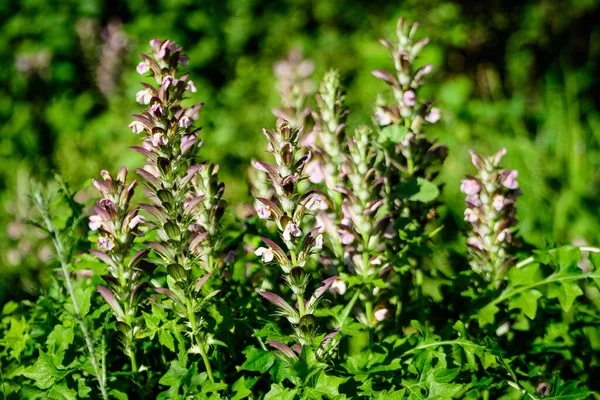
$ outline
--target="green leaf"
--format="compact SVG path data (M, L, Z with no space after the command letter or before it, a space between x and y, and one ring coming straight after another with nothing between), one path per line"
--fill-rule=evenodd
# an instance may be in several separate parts
M490 304L485 306L478 312L477 317L480 325L483 327L488 324L493 324L495 320L495 314L500 310L497 306Z
M538 263L532 263L527 265L522 268L510 268L508 274L508 278L512 287L522 286L534 284L542 279L540 272Z
M263 350L253 347L247 347L243 352L247 358L240 368L241 370L254 371L262 373L266 372L275 362L276 359L272 352Z
M56 382L64 378L68 373L68 371L58 371L54 364L53 359L47 354L40 350L40 354L34 365L26 369L22 374L28 378L32 379L37 387L41 389L48 389Z
M160 344L166 347L173 352L175 352L175 348L174 339L169 330L167 329L160 329L158 332L158 336Z
M408 128L404 126L392 124L385 127L380 131L379 135L379 139L380 143L389 142L397 143L401 141L408 132Z
M439 188L432 182L422 178L418 178L416 179L411 179L405 182L399 184L394 187L395 195L396 197L413 201L418 201L426 203L435 200L439 195Z
M66 327L62 325L56 325L53 330L48 336L46 343L48 346L48 352L54 355L55 364L61 364L64 357L64 353L73 342L74 338L74 331L73 327Z
M279 384L272 384L269 392L265 395L264 400L294 400L298 393L298 389L290 389L286 388Z
M582 400L590 398L593 393L585 389L578 387L579 382L575 381L568 381L563 384L558 378L554 380L553 386L550 391L549 395L543 398L545 400L557 399L562 400Z
M57 400L77 400L77 392L74 390L68 388L64 382L53 386L49 394L49 398Z
M23 317L19 320L14 317L10 317L10 327L4 338L4 345L10 350L10 357L19 360L21 354L25 348L26 344L29 339L29 328L24 318Z
M93 287L89 287L85 288L81 286L75 287L75 298L78 304L80 312L82 318L86 316L89 313L90 309L92 293L95 289ZM65 305L65 307L71 314L75 314L73 306L71 302L70 302Z
M246 377L242 376L233 384L232 389L234 395L230 400L240 400L245 398L251 395L252 393L251 389L256 382L256 380L251 379L247 380Z
M18 303L17 303L13 301L9 301L3 306L2 311L3 316L6 316L11 314L18 309Z
M552 283L549 287L548 294L548 298L558 298L560 304L562 308L567 313L571 308L575 299L584 293L577 283L571 282L563 282L561 283Z
M508 308L509 306L509 310L516 309L520 309L526 316L532 320L535 319L537 308L537 300L542 297L542 293L534 289L531 289L510 298Z

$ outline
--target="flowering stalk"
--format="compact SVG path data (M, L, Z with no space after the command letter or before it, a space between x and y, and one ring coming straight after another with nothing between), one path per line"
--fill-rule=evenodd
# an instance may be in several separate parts
M146 88L137 94L137 101L149 107L129 125L134 133L144 133L144 144L133 148L146 157L145 168L137 170L146 187L145 193L153 205L140 205L143 209L153 216L160 241L147 244L161 257L157 264L166 268L168 288L154 288L157 292L169 297L167 302L173 311L187 322L191 353L198 353L202 356L210 381L214 380L207 352L208 345L215 342L212 334L202 330L203 322L202 314L209 300L219 291L210 291L209 279L226 260L222 255L219 227L226 204L221 198L224 187L218 180L218 167L211 164L196 164L195 158L201 143L198 139L199 129L192 129L193 121L197 119L201 103L185 109L181 104L186 92L196 92L195 84L185 74L177 78L178 64L187 65L188 57L181 54L182 48L169 41L152 40L153 58L142 54L143 61L136 67L140 74L148 73L157 81L158 87L142 84Z
M268 238L261 238L268 247L260 247L254 252L266 263L275 262L283 272L285 281L297 298L295 308L278 295L268 292L259 293L278 308L278 315L285 317L293 327L295 340L299 343L293 349L299 354L301 346L312 346L318 333L317 323L314 314L321 298L335 280L335 276L327 279L307 298L305 294L310 278L304 268L311 255L316 254L323 248L323 237L316 228L306 233L302 231L303 219L312 212L316 211L324 200L322 194L314 190L303 194L299 194L298 183L304 178L303 169L311 157L310 151L301 156L300 138L303 131L291 127L287 120L279 119L275 132L263 130L269 142L268 151L275 157L275 165L254 161L252 166L266 175L268 181L273 186L275 195L273 201L263 198L256 198L256 212L260 218L272 220L276 224L287 251ZM297 358L296 354L283 343L270 341L271 345L281 351L283 355L293 359ZM322 343L317 352L319 356L324 355L335 334Z
M516 260L512 255L516 242L514 238L517 224L515 203L516 199L521 193L517 183L518 170L501 169L500 163L507 150L503 148L487 159L470 150L472 162L478 171L478 175L461 181L461 191L466 195L465 202L467 206L464 215L464 220L470 222L472 230L467 240L473 270L480 274L488 281L494 282L498 286L509 268L513 265Z
M138 308L149 283L143 281L143 272L139 267L140 262L147 253L149 249L144 249L137 252L125 262L129 256L136 237L141 236L140 226L144 224L144 217L138 214L139 208L130 209L130 202L138 181L126 184L127 169L123 166L115 179L106 171L101 171L102 181L94 179L93 184L102 193L102 198L96 204L94 210L95 214L89 217L89 226L91 230L99 232L98 243L98 248L105 251L95 250L90 251L108 266L108 274L102 276L109 288L99 285L98 289L103 298L110 306L117 321L118 332L117 337L123 348L124 353L130 358L132 371L138 371L134 347L134 340L141 327L138 315Z
M418 41L414 39L418 24L409 25L402 17L398 22L396 32L398 41L393 43L381 38L380 42L389 49L395 68L394 74L381 70L373 70L373 75L387 84L393 96L393 103L379 105L376 109L375 118L381 130L380 137L388 140L384 145L386 156L388 181L387 186L387 202L390 210L396 210L395 214L414 219L423 224L436 213L429 213L429 207L424 210L422 204L413 200L399 189L405 181L416 180L418 185L422 186L424 181L430 181L437 176L439 168L446 158L446 147L435 146L435 142L426 137L422 130L425 123L436 123L440 117L440 109L432 107L433 101L423 103L418 100L418 92L426 76L434 69L428 64L416 69L413 64L422 49L429 41L428 37Z
M366 289L363 300L365 307L366 319L362 321L371 329L375 322L383 320L387 315L387 309L380 290L385 288L378 279L385 275L390 269L385 256L384 237L388 232L390 225L390 216L381 216L379 211L383 209L384 201L382 196L385 183L385 179L382 175L376 151L371 146L372 129L364 126L357 128L354 135L348 139L347 151L342 169L345 180L345 187L338 187L344 198L342 206L343 223L339 225L340 238L344 246L345 258L350 270L361 277ZM376 309L372 308L374 303L379 303Z
M337 226L341 221L341 208L342 198L337 188L342 185L341 172L341 166L344 161L343 152L345 148L345 121L348 111L344 106L345 95L342 90L339 71L333 70L325 74L320 86L319 92L316 97L319 111L312 113L315 121L315 126L313 131L316 135L316 143L311 145L311 149L317 155L306 167L308 178L314 184L324 183L334 204L329 210L320 210L316 215L317 224L322 227L322 232L326 233L330 243L328 247L334 254L326 260L337 267L336 262L343 261L344 253Z

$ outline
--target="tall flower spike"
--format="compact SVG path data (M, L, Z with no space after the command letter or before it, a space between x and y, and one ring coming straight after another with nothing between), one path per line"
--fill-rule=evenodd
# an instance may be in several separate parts
M380 131L380 136L386 154L388 169L387 199L388 207L395 213L414 220L423 225L435 214L430 205L424 204L431 201L416 201L407 199L405 194L397 190L402 184L413 180L418 184L424 180L429 182L435 178L447 155L446 147L435 146L435 142L426 137L423 132L423 127L427 124L434 124L440 117L440 110L432 106L432 101L419 101L418 92L425 78L434 69L430 64L416 69L414 65L415 60L424 46L429 42L429 38L414 40L418 24L409 25L404 19L399 19L396 31L398 42L392 42L382 39L381 43L389 50L395 67L394 74L381 70L373 71L373 75L387 85L392 95L393 102L386 104L382 99L376 108L375 119Z
M202 356L209 378L213 380L212 371L206 351L208 343L212 341L211 334L203 331L201 314L205 311L205 301L214 295L209 279L229 259L223 249L219 229L226 205L222 198L224 187L218 180L218 166L207 163L197 163L196 155L201 143L198 137L200 130L192 127L203 105L199 104L186 108L181 103L186 93L196 91L196 87L186 74L178 77L178 65L187 65L188 57L181 54L182 48L172 41L151 40L153 57L141 54L142 62L137 69L142 74L147 73L155 79L157 87L142 83L145 92L144 96L139 95L149 107L130 125L133 132L145 134L143 144L133 148L146 157L144 168L137 171L146 187L145 192L152 205L141 205L142 209L152 215L161 241L147 244L161 259L156 263L168 273L167 282L169 288L154 288L159 293L167 296L166 303L174 313L185 320L190 339L189 348L198 350Z
M344 221L339 227L339 234L344 245L344 254L351 271L362 277L367 284L367 289L362 302L365 304L366 324L371 327L376 321L373 312L373 304L382 303L385 295L384 291L375 288L372 283L377 277L384 275L391 269L385 258L384 237L387 233L390 226L390 217L382 214L384 202L382 197L385 184L385 177L381 176L381 162L377 158L377 152L370 146L372 131L368 127L362 126L357 128L354 135L348 139L347 152L344 156L345 160L342 168L344 172L345 186L338 188L343 196L342 212Z
M285 281L296 297L296 308L275 293L261 292L263 297L279 308L278 315L285 317L292 326L295 338L300 345L312 346L318 331L314 314L319 300L331 285L334 279L329 278L315 291L310 299L306 300L305 292L309 282L309 274L303 269L312 254L318 254L322 248L323 238L316 228L309 232L302 232L303 220L319 208L324 199L323 195L316 191L310 191L301 195L297 184L305 177L303 171L306 164L311 158L311 152L304 153L299 143L302 135L302 130L291 127L288 121L279 118L275 131L263 131L269 142L268 150L275 159L275 165L254 161L253 166L256 170L265 175L274 192L273 199L257 198L255 204L257 215L261 218L273 221L276 225L281 239L285 244L286 252L275 242L267 238L261 238L267 247L259 247L255 253L266 263L274 262L282 269ZM277 349L282 350L277 341Z
M91 230L99 232L98 245L99 250L90 251L107 265L108 275L102 275L108 287L99 286L98 290L102 296L111 307L118 322L118 336L124 352L130 358L133 371L137 373L137 365L134 347L134 339L142 327L139 318L139 310L148 284L140 267L140 263L148 250L141 250L130 257L135 238L143 234L140 228L146 223L144 217L138 214L138 207L131 210L130 203L137 181L127 184L127 169L123 166L115 179L106 171L101 172L102 180L93 179L93 184L99 190L103 197L98 200L94 209L95 214L89 217L89 226Z
M516 259L511 255L518 240L514 238L517 224L515 202L520 193L517 180L518 171L502 169L500 163L507 150L503 148L491 157L485 158L472 151L471 156L472 162L478 171L477 176L469 176L461 182L461 190L466 196L465 201L467 208L463 218L471 224L472 230L467 240L470 255L472 268L486 279L499 285L507 271Z

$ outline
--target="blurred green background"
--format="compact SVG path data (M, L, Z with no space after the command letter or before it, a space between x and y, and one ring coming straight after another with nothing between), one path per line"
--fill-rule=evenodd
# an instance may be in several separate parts
M600 2L591 0L523 1L428 0L390 1L292 0L280 1L258 0L180 1L129 0L125 1L75 0L4 0L0 9L0 272L4 288L0 297L8 298L35 287L51 250L36 230L23 223L31 213L26 191L31 177L47 180L57 171L76 187L86 187L102 168L114 171L121 165L139 166L142 157L127 148L139 141L127 127L133 113L141 110L134 100L140 77L135 71L139 52L148 52L150 38L172 39L183 46L190 59L189 71L198 88L193 100L206 103L200 120L206 145L202 155L220 164L229 202L240 204L247 199L246 173L250 158L260 156L265 143L259 130L275 125L270 109L278 104L272 65L296 48L316 63L315 80L331 67L341 69L347 89L347 101L351 110L350 125L369 122L375 96L387 88L370 75L371 69L392 69L387 50L376 41L381 37L392 37L396 19L401 16L421 22L419 35L432 38L420 61L436 67L423 96L435 99L444 117L429 132L451 148L444 175L446 208L441 212L449 233L462 225L462 197L458 190L460 177L472 170L467 150L471 148L487 154L505 145L509 152L504 164L520 170L520 182L524 193L518 204L522 235L527 241L542 247L548 242L600 245L600 129L598 64L600 53Z

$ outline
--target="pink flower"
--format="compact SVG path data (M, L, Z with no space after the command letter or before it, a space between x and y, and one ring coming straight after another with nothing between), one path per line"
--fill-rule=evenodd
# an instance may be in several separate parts
M479 207L483 204L482 203L480 199L479 196L475 195L470 195L465 198L465 202L470 205L474 207Z
M189 117L184 115L178 122L178 126L185 129L191 126L192 125L192 121Z
M386 308L380 308L374 312L374 316L377 321L380 322L387 318L389 313L388 309Z
M503 208L505 203L505 199L504 196L500 195L499 195L495 197L492 204L493 208L497 211L501 211Z
M266 219L270 217L271 215L271 213L269 209L263 205L261 204L257 204L255 207L257 214L258 215L260 219Z
M140 215L137 215L139 216L135 216L129 223L128 226L130 229L134 229L139 225L143 224L145 221L145 217Z
M134 121L129 124L129 128L131 129L134 134L138 134L144 130L144 126L141 122L137 121Z
M468 245L482 251L484 250L484 246L482 240L478 238L474 237L469 237L467 240L467 245Z
M437 122L440 118L441 117L441 113L439 108L433 107L427 115L426 114L425 120L433 124Z
M375 118L377 121L381 126L385 126L389 125L393 122L392 119L388 113L382 110L377 110L375 113Z
M112 241L112 240L107 239L103 236L100 236L98 240L98 248L107 250L108 251L112 250L114 248L114 244Z
M474 211L470 209L466 209L464 213L464 220L470 222L470 223L474 223L478 222L479 219L477 215Z
M289 222L286 226L283 232L283 236L284 240L288 241L292 241L292 237L298 237L302 235L302 233L299 227L294 223Z
M152 97L152 94L147 90L141 90L136 93L136 100L139 104L148 105Z
M318 184L324 182L325 178L323 167L320 161L315 159L311 161L307 164L305 168L305 172L309 179L311 183Z
M103 222L102 218L98 215L93 215L89 217L89 228L94 231L98 230L101 226Z
M411 90L406 90L408 91L404 92L403 99L404 104L407 106L414 106L416 102L416 97L415 92Z
M150 68L144 60L137 65L136 70L140 75L142 75L148 72Z
M274 255L272 250L270 248L260 247L255 251L255 255L261 257L262 261L265 262L270 262L274 259Z
M461 180L461 184L460 191L464 193L469 196L477 194L479 192L481 188L478 182L474 180L470 179L465 179L467 180Z
M511 170L504 178L502 182L502 185L509 189L513 190L518 188L518 181L517 183L516 179L518 176L518 171L516 170Z

